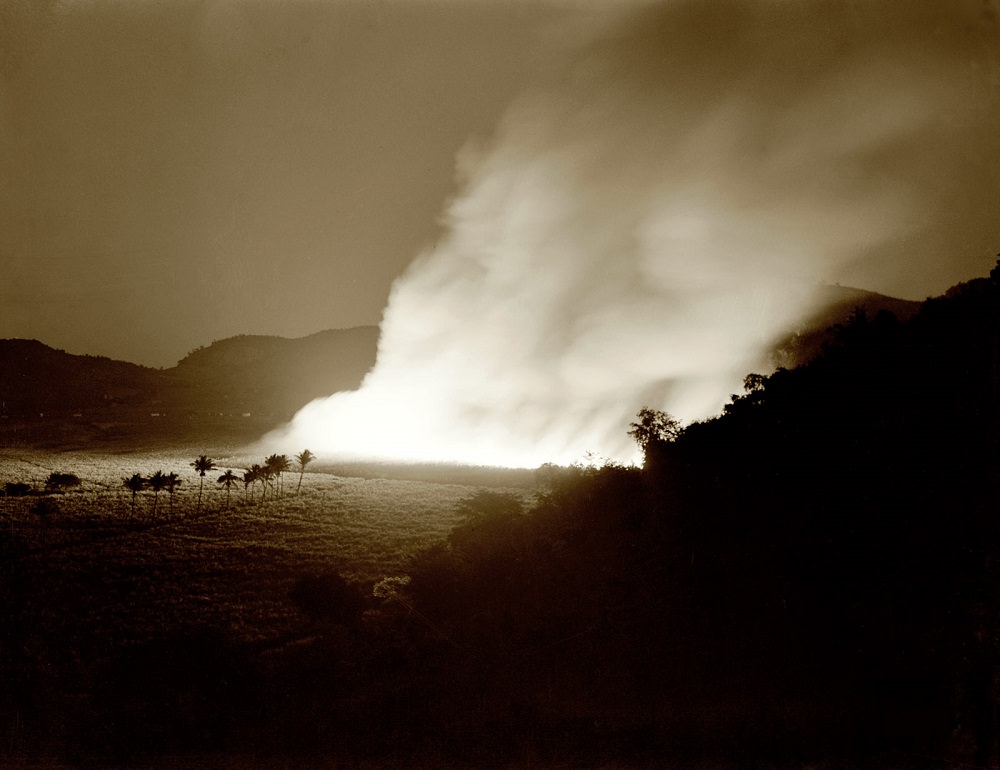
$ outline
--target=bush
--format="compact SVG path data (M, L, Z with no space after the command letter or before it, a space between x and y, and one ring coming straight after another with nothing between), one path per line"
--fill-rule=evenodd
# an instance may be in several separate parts
M48 478L45 486L46 490L52 492L57 491L61 491L65 489L79 486L81 482L80 478L71 473L66 473L52 472Z
M4 488L6 496L13 497L20 497L30 495L32 490L29 484L21 482L7 482Z

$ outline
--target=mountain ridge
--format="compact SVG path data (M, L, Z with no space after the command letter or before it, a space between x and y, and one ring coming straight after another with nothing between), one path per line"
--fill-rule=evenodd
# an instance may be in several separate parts
M326 330L299 338L241 334L192 351L170 369L158 369L102 356L80 355L53 348L38 340L0 339L0 446L33 446L66 447L109 443L201 440L217 436L222 440L247 441L289 419L305 402L337 391L355 389L374 363L378 336L378 327L366 326Z

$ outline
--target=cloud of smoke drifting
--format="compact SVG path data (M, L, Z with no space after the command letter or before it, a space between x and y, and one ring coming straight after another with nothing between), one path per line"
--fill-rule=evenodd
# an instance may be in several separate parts
M946 167L974 107L963 83L969 63L959 53L978 4L957 13L913 4L900 19L854 3L697 2L646 9L605 37L588 42L554 75L512 104L489 146L467 149L458 160L461 192L445 214L446 235L396 282L384 315L378 361L360 389L311 403L268 442L340 456L529 466L578 460L587 452L627 461L636 459L626 426L639 407L648 404L689 420L716 413L747 372L762 369L774 340L815 308L816 284L906 233L919 233L949 181L936 170Z

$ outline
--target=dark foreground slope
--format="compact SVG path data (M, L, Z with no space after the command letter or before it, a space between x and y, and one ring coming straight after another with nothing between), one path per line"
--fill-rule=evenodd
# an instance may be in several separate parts
M171 369L159 370L101 357L73 355L32 340L0 340L0 445L8 447L72 448L90 446L142 447L166 444L249 442L282 423L312 399L356 388L375 361L378 332L377 327L360 327L343 330L329 330L298 339L245 335L221 340L192 352Z
M812 364L755 381L721 418L688 428L677 442L650 453L647 477L689 552L689 612L709 661L736 670L732 682L782 695L772 719L798 714L807 733L825 734L831 746L860 752L895 751L896 759L937 756L985 767L997 763L998 690L1000 503L1000 265L989 278L970 281L929 302L906 324L889 315L856 314ZM805 694L805 703L828 710L828 719L812 724L790 705Z

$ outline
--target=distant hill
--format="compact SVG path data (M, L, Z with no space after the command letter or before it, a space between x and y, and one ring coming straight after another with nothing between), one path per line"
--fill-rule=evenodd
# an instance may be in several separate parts
M222 340L194 351L164 373L194 389L186 395L187 404L195 409L244 414L262 414L285 420L311 400L340 391L356 389L375 361L378 337L378 327L368 326L342 330L327 330L305 337L292 339L270 336L242 335Z
M921 302L900 299L860 289L835 285L822 285L817 296L817 307L822 308L801 321L798 329L790 331L787 337L779 341L774 350L774 364L787 368L793 368L816 358L826 343L832 339L834 327L845 322L857 311L863 312L868 318L873 318L881 312L889 312L900 320L908 320L920 310Z
M36 340L4 339L0 341L0 416L17 417L44 413L63 414L98 408L109 409L158 403L165 389L169 387L169 379L158 370L102 357L75 355L51 348Z
M249 441L285 421L310 400L342 390L356 389L376 358L378 327L369 326L342 330L328 330L298 339L244 335L217 341L188 355L172 369L155 369L103 357L76 355L51 348L36 340L0 339L0 446L36 446L67 447L100 444L142 445L167 441Z

